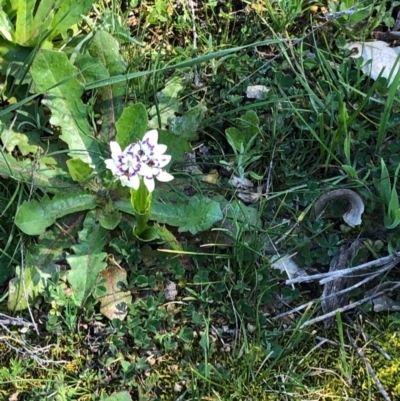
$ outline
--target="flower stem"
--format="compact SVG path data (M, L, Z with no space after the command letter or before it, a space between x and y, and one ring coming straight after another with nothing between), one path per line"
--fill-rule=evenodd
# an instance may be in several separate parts
M141 178L140 183L138 190L131 188L131 203L133 208L135 212L135 216L137 221L137 225L134 230L134 234L138 236L147 228L147 223L150 217L151 211L151 205L152 193L149 192L146 186L143 181L143 178Z

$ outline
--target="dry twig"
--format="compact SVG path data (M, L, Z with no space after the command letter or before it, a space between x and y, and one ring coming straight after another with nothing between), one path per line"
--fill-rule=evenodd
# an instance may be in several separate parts
M357 354L364 363L368 371L372 377L380 392L386 401L391 401L391 399L389 395L384 388L381 383L375 372L365 356L361 350L357 345L355 341L352 337L349 331L346 328L346 332L352 346L357 353Z
M373 267L381 266L391 264L394 266L400 261L400 252L397 252L392 255L390 255L353 267L331 272L317 274L306 276L298 277L286 280L286 285L289 285L299 283L311 282L320 280L321 285L325 284L330 281L334 280L338 278L348 276L360 271L369 269Z

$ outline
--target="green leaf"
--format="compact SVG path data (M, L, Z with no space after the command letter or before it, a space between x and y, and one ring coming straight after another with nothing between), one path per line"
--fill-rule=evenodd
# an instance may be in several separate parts
M56 270L56 263L63 259L62 253L64 249L71 248L75 241L73 236L76 231L76 227L81 223L82 218L76 218L76 216L71 216L63 220L62 228L55 226L52 227L41 235L35 244L31 244L28 248L29 253L27 258L30 264L35 265L39 270L44 271L47 269Z
M238 129L234 127L230 127L225 130L226 135L228 142L234 151L235 153L239 153L243 144L244 144L246 140L246 136Z
M165 224L178 227L179 232L190 231L192 234L209 229L215 223L222 219L223 215L219 203L207 198L201 198L193 197L187 202L180 199L171 199L160 202L153 197L151 216L151 220ZM115 201L115 207L122 212L135 215L132 206L128 201Z
M124 392L117 393L110 396L104 399L103 401L132 401L131 397L130 397L129 393L124 391Z
M222 219L223 215L218 202L215 202L208 198L199 198L195 196L191 198L188 203L179 200L175 203L165 202L160 202L154 199L153 202L151 214L151 219L161 223L163 223L178 227L178 231L181 232L189 231L193 235L199 232L207 230L211 228L213 224Z
M20 182L30 184L33 182L36 188L41 188L44 192L55 193L62 191L67 191L72 192L74 189L73 182L70 178L69 174L62 170L53 166L50 169L45 163L40 160L34 161L27 159L20 161L15 160L15 158L10 155L5 153L0 150L0 174L4 176L12 178Z
M183 250L181 245L170 231L164 226L157 224L153 224L140 234L139 239L145 242L154 242L161 243L167 245L171 249L179 251Z
M68 169L72 179L80 183L83 183L89 179L89 178L92 174L94 170L86 163L79 159L68 159L67 162Z
M81 99L83 92L83 88L76 78L78 72L77 68L71 65L68 60L66 54L50 50L42 49L35 57L31 70L32 77L35 83L37 91L47 93L42 103L51 109L52 115L50 120L51 124L61 127L62 133L60 139L67 143L70 151L69 154L72 158L78 158L91 166L97 166L100 162L100 154L97 142L94 140L87 118L86 108Z
M112 230L115 229L121 220L121 214L116 210L105 210L101 216L99 217L99 221L102 227L103 227L108 230Z
M51 199L46 195L40 202L35 200L28 202L25 201L18 209L15 218L15 223L20 230L29 235L37 235L41 234L59 218L72 213L86 210L93 209L97 206L94 195L82 193L68 193L66 194L60 194Z
M107 69L98 59L88 55L84 54L78 54L74 64L79 70L78 79L82 85L87 85L100 79L105 79L109 77L109 73Z
M0 9L0 34L7 40L11 42L12 42L13 39L14 27L4 10Z
M148 122L146 109L143 104L138 103L128 107L124 109L122 114L120 118L116 124L116 130L117 132L116 139L122 149L125 149L128 145L132 143L137 139L142 139L147 129Z
M173 162L185 162L185 153L192 152L192 148L187 140L182 137L178 137L170 132L165 130L158 130L159 136L159 143L167 145L167 154L171 155L171 162L165 167L168 171Z
M75 245L72 247L76 255L80 255L89 256L87 255L98 253L102 251L106 243L106 236L108 235L108 231L102 227L99 223L99 216L102 212L98 210L93 211L93 210L87 213L84 223L84 227L79 233L80 243Z
M180 107L181 103L178 98L178 94L183 88L183 78L176 76L170 79L167 83L164 89L157 93L157 103L158 107L154 106L150 109L149 113L150 119L149 123L149 127L154 128L158 128L165 129L169 122L171 120L175 118L175 113L179 112ZM161 126L158 124L161 123Z
M1 138L3 145L7 150L8 152L12 152L17 146L23 157L30 153L35 154L39 150L40 150L38 146L30 144L28 135L24 133L15 132L11 127L8 129L3 129L5 128L2 122L0 120L0 129L2 129ZM38 132L32 132L28 134L31 136L34 135L38 135Z
M240 131L245 132L247 137L249 138L259 133L259 119L257 114L252 110L248 110L243 118L240 118L239 121Z
M72 255L67 257L67 261L71 268L67 276L77 302L81 306L83 306L87 298L91 293L96 283L99 273L106 268L107 264L104 260L107 255L106 251L97 254L83 255Z
M29 304L33 303L39 294L43 292L46 280L51 277L51 271L46 269L40 270L33 265L28 265L23 269L19 266L16 267L16 277L9 281L9 294L7 306L9 310L18 311L26 309Z
M8 74L13 75L17 71L21 71L17 64L21 63L21 64L25 63L29 56L32 51L31 49L10 42L0 37L0 72L3 74Z
M107 230L102 227L99 223L96 211L90 211L87 215L84 222L84 228L79 234L80 243L72 247L76 255L67 256L67 260L71 268L67 277L73 291L75 298L80 305L83 305L95 286L99 273L106 268L107 263L103 261L108 254L102 251L106 243Z
M183 341L187 343L192 341L193 339L193 329L189 327L182 327L179 333L179 338Z
M180 117L176 117L171 120L169 124L169 130L176 135L189 141L193 141L198 139L197 130L204 117L204 115L207 110L206 106L201 103L184 113L184 115Z
M32 30L30 34L30 43L32 47L39 43L37 41L43 39L43 36L47 33L54 16L55 10L55 4L56 0L41 0L38 6L34 16L32 26Z
M124 99L126 92L126 82L119 82L111 85L107 85L101 88L97 93L97 105L102 117L102 126L100 134L100 140L104 142L108 142L115 139L115 127L116 123L120 118L123 112L125 104ZM126 71L127 65L120 54L118 41L106 31L98 30L89 43L88 50L90 55L100 61L107 71L110 77L122 74Z
M71 27L76 24L82 20L83 16L87 15L91 8L94 1L90 0L63 0L58 4L62 4L57 9L56 13L50 27L54 29L53 30L49 39L53 38L60 34L66 33L67 29Z
M33 11L35 7L36 0L17 0L18 4L17 13L16 25L14 38L16 43L23 45L28 43L31 37L33 21Z
M140 287L145 287L149 285L148 278L147 276L143 275L138 275L134 283Z
M386 206L388 206L390 202L391 196L391 185L389 173L385 163L383 159L381 159L381 174L380 179L376 186L380 195L384 201Z
M392 188L390 202L388 206L388 214L393 222L394 221L396 220L396 215L398 214L399 210L399 200L396 188L397 187L397 183L398 175L400 167L400 163L396 169L394 179L393 186Z
M350 178L357 180L359 180L359 178L357 172L352 166L348 165L342 165L342 169L348 174Z
M391 213L391 224L386 224L386 228L390 230L396 228L400 223L400 209L396 209L398 210L393 210Z

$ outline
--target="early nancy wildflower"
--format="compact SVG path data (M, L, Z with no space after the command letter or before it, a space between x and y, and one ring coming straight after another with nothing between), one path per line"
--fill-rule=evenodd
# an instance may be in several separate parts
M111 170L115 178L120 179L122 186L127 186L136 190L139 188L141 175L149 192L153 191L155 187L154 177L163 182L171 181L174 177L165 171L164 167L170 162L172 156L164 154L167 149L167 145L158 144L158 130L151 130L145 134L142 140L138 140L130 145L123 151L118 143L114 141L110 142L111 155L111 159L104 160L107 168Z

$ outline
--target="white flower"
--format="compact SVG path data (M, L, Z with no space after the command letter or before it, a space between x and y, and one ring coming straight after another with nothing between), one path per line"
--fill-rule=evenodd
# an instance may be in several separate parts
M106 159L105 162L107 168L110 169L114 176L120 176L124 174L125 170L124 165L125 167L125 157L122 151L120 146L117 142L113 141L110 142L111 155L111 159Z
M139 174L143 175L145 184L149 192L153 191L155 187L154 177L163 182L171 181L174 177L163 169L171 160L171 155L163 155L167 149L167 146L162 144L158 144L158 130L152 130L147 132L143 138L139 143L140 149L139 154L145 164Z
M154 177L159 181L166 182L171 181L174 177L163 169L162 167L166 166L170 162L171 156L167 155L163 155L158 157L154 157L148 160L148 161L143 167L139 174L143 175L145 184L149 192L153 191L155 186Z
M144 135L143 140L138 140L130 145L122 152L120 145L114 141L110 142L111 154L111 159L104 160L107 168L111 170L115 178L120 179L122 185L130 187L138 190L140 183L140 179L139 175L143 176L143 180L149 192L153 191L155 187L154 177L163 182L171 181L174 177L163 169L171 160L171 155L163 155L167 149L167 145L158 144L158 130L151 130Z

